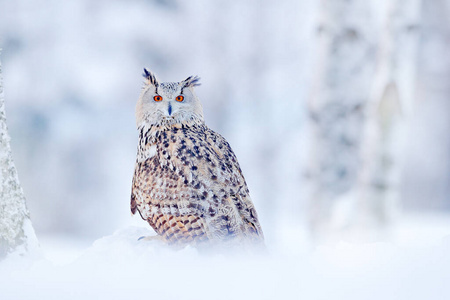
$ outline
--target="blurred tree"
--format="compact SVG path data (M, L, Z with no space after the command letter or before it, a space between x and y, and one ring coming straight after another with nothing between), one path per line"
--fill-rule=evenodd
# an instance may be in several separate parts
M408 140L405 167L403 171L402 192L402 197L407 200L404 206L407 209L423 212L440 211L450 211L450 136L449 132L450 124L450 54L450 28L449 24L450 14L450 0L436 0L434 1L421 1L421 19L420 30L421 34L418 53L416 106L414 108L414 122L411 122L411 134Z
M398 199L399 164L398 149L401 145L398 141L400 112L411 105L414 92L415 58L417 38L417 19L420 0L401 0L380 2L352 0L323 0L322 5L322 17L318 28L319 48L316 83L309 104L312 134L312 151L310 159L311 199L311 230L320 236L338 232L362 232L365 237L368 229L380 230L387 225L392 206Z
M0 165L1 169L0 178L1 183L0 190L0 259L5 257L9 253L13 251L21 251L22 253L29 250L31 246L36 247L37 241L35 234L30 221L29 214L26 204L24 194L19 182L17 172L12 157L10 145L10 139L7 128L6 121L4 100L3 93L3 83L1 75L1 61L0 64Z
M379 228L390 224L395 218L400 200L400 186L401 168L403 164L404 138L407 132L406 122L411 113L415 99L416 85L417 53L418 49L420 8L421 0L397 0L386 2L385 9L380 11L382 21L378 44L375 74L373 78L366 111L366 122L362 144L362 167L359 173L358 189L356 197L356 203L359 215L355 223L359 226L364 225Z

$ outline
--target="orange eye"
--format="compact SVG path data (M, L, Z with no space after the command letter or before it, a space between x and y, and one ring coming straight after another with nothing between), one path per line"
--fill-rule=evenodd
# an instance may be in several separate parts
M184 96L180 95L176 97L176 101L181 102L184 100Z
M154 97L154 101L158 102L163 100L162 96L157 95L155 96Z

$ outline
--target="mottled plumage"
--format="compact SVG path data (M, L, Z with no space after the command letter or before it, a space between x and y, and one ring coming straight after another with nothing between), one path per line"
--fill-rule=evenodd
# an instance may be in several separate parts
M199 78L192 76L183 81L175 83L159 83L153 74L144 69L145 84L138 102L136 110L137 125L139 133L139 141L136 165L132 186L131 209L133 215L137 210L166 243L181 246L189 244L194 246L210 244L218 245L227 244L234 245L263 244L263 234L244 178L236 157L227 141L220 135L208 128L204 122L201 104L194 93L194 86L198 85Z

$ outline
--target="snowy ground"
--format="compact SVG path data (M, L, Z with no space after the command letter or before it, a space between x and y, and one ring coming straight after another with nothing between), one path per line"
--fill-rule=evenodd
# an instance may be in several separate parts
M0 263L0 300L17 299L194 299L395 299L450 299L450 216L406 216L394 231L392 241L387 242L355 244L342 242L332 245L312 247L301 227L287 227L269 247L271 253L267 256L249 257L202 256L194 249L190 248L175 252L153 242L138 242L138 237L152 233L146 228L132 226L119 230L112 235L99 239L90 246L78 241L68 239L40 238L44 257L35 259L11 256Z

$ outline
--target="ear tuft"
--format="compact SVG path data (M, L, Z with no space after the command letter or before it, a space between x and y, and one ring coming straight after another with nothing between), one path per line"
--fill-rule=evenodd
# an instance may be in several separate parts
M144 69L143 76L146 80L145 81L146 84L150 84L155 86L156 88L159 84L159 83L156 78L156 77L153 73L149 71L145 68Z
M188 87L193 87L201 85L199 82L200 78L201 77L195 76L189 76L189 77L185 79L185 80L181 82L183 88Z

